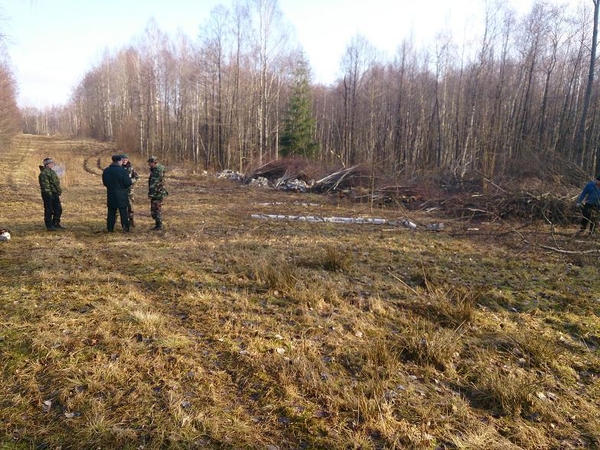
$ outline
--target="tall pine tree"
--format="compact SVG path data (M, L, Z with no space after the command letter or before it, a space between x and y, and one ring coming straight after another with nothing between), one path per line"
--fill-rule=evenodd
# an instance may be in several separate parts
M301 54L296 66L290 99L286 116L284 120L284 128L280 137L280 156L298 156L311 157L315 155L318 149L318 145L315 141L315 134L316 122L313 114L313 110L310 81L310 76L307 59Z

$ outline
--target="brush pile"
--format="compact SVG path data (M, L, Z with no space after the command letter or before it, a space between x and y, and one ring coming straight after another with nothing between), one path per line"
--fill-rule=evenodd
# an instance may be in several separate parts
M438 211L446 216L475 220L495 221L512 219L533 221L540 220L555 224L568 224L580 219L573 200L579 189L572 184L565 185L555 184L550 191L544 177L524 176L519 183L513 179L504 181L501 186L480 178L473 184L460 183L454 188L449 187L448 178L438 177L447 181L434 183L422 180L400 185L386 183L381 176L375 175L363 166L337 167L329 170L313 165L306 160L278 159L264 164L242 177L242 183L264 186L279 190L325 194L332 194L351 201L385 207L402 207L415 211Z
M555 224L567 224L572 223L579 218L572 198L557 196L549 193L537 194L526 192L505 192L501 194L482 194L456 195L426 200L417 200L412 204L410 209L429 210L438 210L449 216L475 220L485 220L489 221L514 219L531 221L540 220Z
M325 173L322 168L311 167L307 161L292 159L280 159L271 161L255 169L243 178L243 183L249 184L256 179L266 179L270 187L281 190L288 190L329 194L330 193L347 193L351 190L368 184L370 175L359 166L337 168Z

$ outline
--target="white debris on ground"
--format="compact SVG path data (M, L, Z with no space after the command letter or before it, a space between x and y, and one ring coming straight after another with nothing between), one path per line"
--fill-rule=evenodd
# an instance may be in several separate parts
M331 217L283 215L279 214L259 214L257 213L250 216L255 219L272 220L281 220L307 222L318 223L316 222L327 223L360 224L384 225L401 226L413 230L418 228L417 224L407 219L399 220L392 220L380 218L348 217L339 217L335 216ZM439 231L443 230L444 226L442 222L437 224L433 224L426 227L427 230Z
M286 172L284 175L276 179L272 178L270 182L268 177L258 175L254 176L247 180L244 174L228 169L216 174L217 178L225 179L244 182L246 179L246 183L258 187L271 187L278 190L300 192L304 193L309 191L312 188L310 184L296 177L292 178L292 176Z
M405 219L401 221L401 224L407 228L414 229L418 228L417 227L417 225L413 222L407 219Z
M251 180L250 185L253 186L258 186L260 187L269 186L269 182L267 178L263 177L258 177L256 178Z
M385 224L391 222L386 219L376 218L363 218L359 217L355 218L351 217L331 217L309 216L280 215L274 214L252 214L251 217L257 219L286 220L290 221L313 222L347 223L372 224Z
M300 192L304 193L309 191L310 187L307 183L298 179L284 180L283 178L278 180L275 184L276 189L289 191Z
M9 230L8 229L0 228L0 241L5 242L5 241L9 241L11 239L11 235Z
M442 231L444 228L444 223L431 223L433 224L428 224L426 228L431 231Z
M223 179L227 179L237 181L242 181L244 176L240 173L239 172L228 169L227 169L216 174L217 178Z
M295 206L310 207L320 207L323 205L316 203L298 202L296 201L291 204ZM256 203L257 206L278 206L285 205L288 203L282 202L259 202L261 203Z

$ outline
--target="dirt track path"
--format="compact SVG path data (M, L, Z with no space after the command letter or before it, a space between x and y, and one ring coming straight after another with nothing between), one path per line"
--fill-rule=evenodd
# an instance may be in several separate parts
M38 166L30 167L31 161L37 160L38 150L34 139L24 136L20 136L15 139L13 146L4 147L0 161L0 172L5 175L0 178L0 198L2 198L2 208L0 208L0 226L14 230L18 225L14 223L13 217L8 217L7 212L17 210L23 213L23 217L31 217L39 214L36 202L42 203L39 197L39 187L37 181Z
M99 167L102 159L110 155L110 148L105 144L88 141L78 141L46 136L20 135L14 138L13 144L3 149L0 165L0 170L4 175L0 180L0 197L2 201L0 212L0 226L8 228L18 233L35 232L43 232L43 208L39 192L38 176L40 164L45 157L52 157L57 163L61 176L61 184L63 188L62 202L64 211L63 222L67 227L73 227L76 222L86 222L88 217L95 216L102 217L103 199L102 201L103 188L99 177L102 172ZM86 209L78 207L82 202L86 204ZM7 211L19 211L8 216Z
M43 205L40 197L38 180L39 166L44 158L51 157L56 161L63 191L62 199L63 209L62 225L66 227L73 237L84 239L105 232L106 192L101 180L102 170L111 163L110 157L116 151L113 144L104 143L88 140L74 140L51 136L18 135L12 145L4 149L0 163L0 169L4 175L0 180L0 193L2 200L0 211L0 227L9 228L14 234L37 233L49 238L43 224ZM180 221L186 225L176 228L193 232L196 223L202 225L202 215L196 209L207 203L222 207L228 202L215 201L214 196L222 195L228 197L235 186L225 183L222 190L218 189L208 195L204 183L200 183L198 176L188 176L170 167L168 178L169 189L173 194L168 199L166 207L167 222L171 225ZM146 232L153 226L146 197L147 167L143 158L131 154L132 163L142 178L135 188L137 227L131 235L134 239L148 237Z

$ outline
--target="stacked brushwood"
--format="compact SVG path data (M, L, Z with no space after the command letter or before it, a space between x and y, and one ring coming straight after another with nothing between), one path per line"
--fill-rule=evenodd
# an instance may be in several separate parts
M242 179L245 184L257 185L256 180L267 180L260 185L266 185L274 189L301 192L310 192L322 194L332 194L355 202L368 203L380 206L391 206L406 205L417 200L418 196L417 190L413 186L395 185L385 185L380 187L375 184L381 181L361 165L356 165L348 167L335 168L328 171L320 167L311 167L308 162L301 160L279 159L262 165L252 171Z
M351 199L356 202L364 203L368 203L379 206L407 206L417 202L421 198L427 197L414 186L406 185L387 185L382 187L374 187L365 191L364 189L356 189L351 192Z
M268 162L255 169L243 178L244 184L250 184L253 180L261 178L267 179L270 187L282 190L294 190L304 192L328 193L339 192L348 192L353 188L363 183L367 176L359 166L337 169L322 175L322 169L311 167L307 161L290 159L280 159Z
M514 161L505 173L493 181L481 174L480 192L454 191L444 188L445 193L437 201L423 202L418 207L425 208L432 206L442 209L446 214L456 217L489 220L496 220L543 221L554 224L569 224L579 220L581 216L575 205L575 200L589 176L579 167L554 152L537 150L525 151L521 158Z
M261 178L267 179L269 182L269 186L274 187L282 180L287 181L293 179L297 179L305 182L309 182L310 178L305 170L308 165L308 162L301 160L279 159L278 160L270 161L253 170L248 174L244 176L242 180L244 184L250 184L254 179Z
M549 193L535 193L523 191L521 192L506 192L491 194L455 195L433 199L417 201L413 204L413 208L423 210L437 210L442 212L446 215L465 219L494 221L495 220L508 220L512 219L530 221L542 220L554 224L567 224L572 223L579 218L572 196L560 196Z
M489 193L473 192L462 190L449 190L447 186L419 181L402 185L383 184L383 180L361 165L331 169L327 171L304 160L278 159L262 165L243 177L243 182L248 185L256 180L266 180L266 184L273 189L336 195L352 201L382 206L399 206L416 211L438 212L448 216L472 220L506 220L510 219L532 221L541 220L555 224L568 224L580 219L580 214L575 208L575 199L579 188L573 183L581 183L583 176L572 168L556 164L545 166L543 174L530 174L519 181L513 179L497 184L488 181ZM566 177L577 178L565 183ZM548 189L548 179L553 187Z

